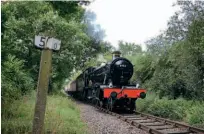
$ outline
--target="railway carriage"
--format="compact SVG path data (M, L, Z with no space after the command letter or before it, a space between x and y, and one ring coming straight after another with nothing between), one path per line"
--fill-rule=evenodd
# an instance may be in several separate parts
M120 57L121 53L118 51L114 51L113 54L112 61L109 62L104 65L97 67L90 67L88 68L76 78L76 80L71 83L70 90L73 94L75 90L75 94L78 94L78 97L83 100L86 101L88 100L99 106L104 107L111 111L120 109L124 109L128 110L132 112L136 109L135 104L136 100L139 98L145 98L146 94L146 90L144 89L138 88L134 85L130 85L130 80L133 74L133 65L128 59Z

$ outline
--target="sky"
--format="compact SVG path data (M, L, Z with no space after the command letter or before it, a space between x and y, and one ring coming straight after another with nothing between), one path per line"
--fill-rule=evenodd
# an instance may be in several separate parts
M142 48L145 49L144 42L151 38L156 36L167 27L167 23L169 19L174 13L177 9L171 5L177 1L175 0L96 0L88 6L88 10L95 12L97 16L96 23L101 25L101 27L105 30L106 34L105 40L110 42L113 46L118 47L118 41L121 40L129 42L133 42L137 44L141 44Z

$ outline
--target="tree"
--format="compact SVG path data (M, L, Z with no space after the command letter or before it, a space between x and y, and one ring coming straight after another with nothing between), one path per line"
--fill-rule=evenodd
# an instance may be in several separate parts
M41 51L35 48L33 42L34 36L37 35L51 36L58 39L62 41L61 48L59 52L53 53L52 72L51 78L53 89L61 89L62 86L65 79L70 76L73 69L79 66L81 59L87 60L85 53L88 52L93 52L90 50L97 50L96 53L91 53L87 56L92 57L98 52L102 50L97 44L90 43L95 39L87 34L87 24L83 22L84 18L85 9L80 6L81 2L48 2L40 1L38 2L31 1L27 2L6 2L2 4L2 18L5 19L1 22L3 30L1 35L2 39L2 69L3 83L4 87L9 86L9 83L13 83L10 89L13 90L14 87L20 88L14 91L18 91L22 95L25 90L23 87L27 87L26 91L35 88L31 83L30 87L25 86L19 86L23 84L17 81L13 80L9 75L5 69L8 68L8 63L12 65L12 64L17 65L18 71L21 74L25 73L26 77L22 77L22 79L27 78L27 80L32 82L36 87L38 75ZM12 94L10 94L9 88L3 88L4 95L9 94L6 98L12 98ZM15 71L11 72L11 76L15 75ZM21 65L16 63L21 62ZM5 81L9 78L8 82ZM22 82L24 80L19 80Z
M135 43L131 43L120 41L118 42L119 46L119 50L121 51L122 55L126 56L130 55L128 56L132 55L136 55L142 52L142 49L140 45L136 45Z
M170 19L168 23L168 27L166 31L166 36L171 43L178 41L185 40L188 33L189 27L191 25L194 20L196 20L202 16L204 16L204 2L200 1L194 1L196 2L188 1L177 1L177 3L173 5L175 6L179 6L181 10L177 11Z
M135 68L133 79L134 81L139 78L143 86L150 90L153 90L161 96L159 97L167 96L170 98L177 98L181 96L188 99L198 99L203 100L204 85L204 64L204 55L203 57L204 49L203 34L204 24L204 2L197 1L193 2L189 1L179 2L179 0L176 4L180 6L181 10L171 17L169 21L167 30L158 36L153 38L146 42L147 46L147 52L143 52L143 55L137 56L131 56L129 57L134 64Z

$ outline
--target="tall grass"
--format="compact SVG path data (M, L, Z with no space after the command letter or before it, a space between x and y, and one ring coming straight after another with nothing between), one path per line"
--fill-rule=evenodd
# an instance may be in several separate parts
M82 134L86 133L86 128L85 124L81 121L80 116L80 111L72 101L68 99L64 96L58 95L57 95L48 96L46 111L45 120L45 132L48 133L59 133L78 134ZM28 133L32 131L32 124L34 111L35 99L35 93L33 92L32 94L24 96L21 100L16 101L11 104L5 109L3 109L2 113L2 133L6 134L9 133L13 133L17 134Z
M144 99L138 99L136 103L137 111L144 112L158 116L175 120L182 121L183 121L191 125L199 126L203 127L204 125L204 101L184 100L186 99L180 98L175 100L171 100L167 98L165 98L159 99L157 95L154 93L149 92L148 94L147 92L147 97Z

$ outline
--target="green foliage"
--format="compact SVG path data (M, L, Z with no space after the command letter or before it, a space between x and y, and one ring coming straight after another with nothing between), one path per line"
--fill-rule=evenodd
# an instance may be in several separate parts
M92 66L92 67L96 66L100 66L102 63L106 63L111 61L112 59L112 55L110 51L110 49L108 49L108 51L103 50L105 51L101 51L105 53L100 53L95 57L91 59L86 62L85 61L84 68L84 69L88 69L87 68Z
M129 56L132 55L130 56L135 55L142 53L142 49L141 46L134 44L136 43L131 43L120 41L119 40L118 46L119 44L119 49L121 52L123 56Z
M58 12L59 16L63 17L64 18L69 21L72 20L77 22L81 22L81 20L83 17L84 13L84 9L82 9L79 5L78 7L79 2L73 1L68 2L64 1L50 1L50 2L54 9Z
M33 88L33 80L30 76L29 74L23 67L25 61L21 60L20 60L14 56L10 55L8 55L6 60L2 65L2 105L3 108L5 104L6 106L7 104L8 103L4 104L6 102L10 102L13 100L19 99L20 96L24 94L28 91Z
M173 103L173 101L165 99L161 99L163 100L155 100L153 104L149 106L147 111L149 111L147 112L157 116L161 116L165 118L177 119L181 120L179 119L182 119L183 115L183 113L182 115L183 111L179 111L180 109L180 105L179 107L178 103Z
M165 118L167 118L175 120L184 121L192 125L194 125L202 127L204 124L204 118L203 113L204 109L204 105L203 101L198 101L186 100L182 98L179 98L175 100L170 100L166 98L159 99L159 98L156 94L152 92L148 92L146 98L137 100L136 106L138 111L143 112L144 112Z
M188 2L178 3L180 7L181 11L174 14L170 19L168 23L168 27L166 31L154 38L153 38L146 42L147 47L147 51L140 52L136 55L128 54L132 52L130 43L119 42L120 50L125 52L125 57L131 60L134 65L134 74L131 80L134 84L135 81L144 87L157 93L158 93L160 98L165 96L169 98L175 99L181 97L188 99L204 100L204 80L203 82L204 75L204 29L204 25L203 21L204 15L204 3L200 4L197 2L192 2Z
M147 112L148 106L152 103L154 102L151 102L155 99L159 99L158 98L155 93L147 92L146 98L144 99L138 99L136 102L136 110L139 111L143 111Z
M179 6L180 10L176 12L175 13L170 19L168 23L168 27L166 31L166 37L169 41L170 42L176 42L181 41L186 39L189 33L189 26L192 25L192 22L201 18L203 18L204 14L204 3L201 1L180 1L178 0L175 6Z
M34 47L34 39L35 35L50 36L61 40L61 50L52 54L52 69L49 84L49 90L52 86L52 93L58 93L62 88L64 81L71 76L74 69L77 73L83 66L83 63L100 53L109 51L110 45L108 42L102 42L101 39L96 38L95 34L100 35L104 35L104 31L102 30L92 34L93 36L88 35L88 24L84 22L85 10L78 3L82 4L87 2L61 2L29 1L18 2L18 1L12 2L2 2L2 25L1 42L2 44L1 48L2 60L2 133L27 133L31 131L35 99L34 94L30 95L25 95L32 90L36 89L39 71L41 52L40 50ZM71 101L58 95L54 96L48 97L48 104L46 112L45 127L46 133L81 133L85 133L84 125L81 121L79 115L79 111ZM94 26L92 30L96 30ZM103 38L105 36L99 36Z
M131 79L132 82L134 83L136 81L141 84L144 83L144 82L152 77L154 70L153 60L151 56L147 54L141 54L143 53L139 54L138 54L134 56L127 56L127 58L131 61L134 66L134 73L132 78Z
M53 96L48 96L48 100L47 101L48 103L46 111L45 122L45 131L48 133L77 133L82 134L86 133L85 126L81 120L79 110L73 102L69 99L68 99L64 96L55 95ZM11 111L9 112L13 115L12 117L5 113L2 117L2 133L16 133L18 134L27 133L31 132L32 128L33 113L35 101L35 96L36 96L35 92L32 92L32 94L26 95L20 100L15 101L7 107L7 111Z
M203 93L203 78L204 74L203 69L203 55L202 55L204 51L202 41L203 35L201 35L199 29L196 34L196 28L200 29L200 28L204 27L203 23L202 25L196 25L196 26L193 33L191 33L191 29L190 28L188 36L189 35L188 39L184 41L175 43L169 48L168 48L166 53L165 54L161 54L163 58L160 58L157 66L156 66L154 74L151 80L152 80L152 84L151 88L152 88L159 92L161 96L163 96L167 95L170 97L176 98L180 96L182 96L186 98L193 98L200 99L204 98ZM195 34L197 39L192 38L193 34ZM192 23L193 27L194 23Z
M36 2L32 1L25 2L6 2L2 4L2 29L3 27L1 38L2 36L2 59L3 69L8 66L6 62L10 62L7 58L9 54L13 55L18 61L23 61L21 65L17 64L16 66L19 66L19 72L24 72L28 78L27 79L25 83L26 85L23 87L15 80L9 79L7 83L3 83L3 90L13 90L14 87L16 92L11 93L3 98L17 99L11 96L13 94L19 94L20 96L21 92L17 93L19 91L30 90L35 88L37 83L40 59L41 54L39 50L34 47L33 40L35 35L50 36L61 40L61 48L59 52L53 53L52 62L52 71L50 79L52 87L56 90L61 89L63 84L64 80L70 76L72 71L74 68L77 70L83 66L81 64L84 59L84 62L93 57L98 53L102 51L109 51L106 49L110 46L108 43L104 43L99 40L95 41L96 39L88 34L87 30L88 25L84 22L85 10L79 4L83 4L83 2L50 2L40 1ZM8 72L10 68L8 68L7 72L3 73L3 80L10 76ZM30 82L30 78L34 84L30 84L30 87L26 82ZM100 47L99 43L100 44L104 47Z
M189 109L189 112L185 113L187 114L186 121L190 124L192 125L197 124L204 124L204 113L203 104L198 104L198 106L194 106Z
M48 129L46 130L49 131L56 133L79 133L81 134L86 133L84 124L83 123L80 118L80 112L78 108L76 106L71 100L67 100L67 98L54 95L55 96L52 96L48 97L48 101L49 103L47 108L45 122L48 123L44 126Z

